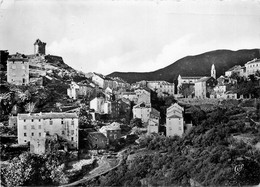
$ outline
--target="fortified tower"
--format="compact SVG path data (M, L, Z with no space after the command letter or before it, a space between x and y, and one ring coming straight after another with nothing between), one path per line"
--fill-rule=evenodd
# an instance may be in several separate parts
M45 49L46 43L43 42L39 39L38 38L34 44L34 54L38 54L45 55Z

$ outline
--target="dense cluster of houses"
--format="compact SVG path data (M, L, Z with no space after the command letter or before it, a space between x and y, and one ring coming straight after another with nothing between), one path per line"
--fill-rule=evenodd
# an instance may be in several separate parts
M225 75L221 75L220 77L216 78L216 72L214 64L212 64L211 71L211 76L206 77L198 76L183 76L179 75L178 78L177 92L178 96L181 96L191 98L197 98L201 99L210 98L236 99L243 98L243 95L239 95L234 91L233 86L236 85L237 81L234 76L242 77L247 80L249 76L254 74L258 71L260 71L260 59L254 59L244 64L244 66L236 65L225 72Z
M214 64L212 64L211 71L211 76L207 77L189 76L183 76L179 75L178 80L177 91L175 88L175 84L164 81L144 81L137 82L131 85L120 78L115 78L107 77L97 73L90 73L86 75L86 80L79 82L71 81L67 93L68 97L74 100L90 97L93 92L100 92L101 94L96 96L89 101L89 111L92 116L92 121L100 120L104 115L112 122L107 125L103 126L97 131L88 133L87 141L91 144L91 149L103 149L109 144L114 142L122 137L121 127L120 123L113 122L123 118L134 119L140 119L148 134L155 133L162 133L159 126L165 126L164 132L166 136L172 136L176 135L181 136L188 131L192 127L192 123L187 111L177 103L172 104L166 111L166 124L160 124L161 113L153 107L152 98L152 93L157 95L160 99L170 96L180 96L203 99L208 98L232 98L237 99L238 95L232 91L232 85L236 84L236 80L231 77L235 74L242 77L247 77L260 69L260 59L255 59L246 63L244 67L239 66L235 66L227 71L217 79L216 72ZM33 113L20 114L9 118L9 126L17 126L18 145L30 143L30 151L37 154L43 154L45 151L46 141L51 138L61 141L64 148L79 150L79 118L77 113L66 113L62 112L56 113L51 112L47 113ZM34 44L34 50L35 54L26 56L19 54L13 55L7 59L7 82L17 85L26 85L32 82L42 85L42 77L47 77L48 64L45 61L45 49L46 43L42 42L38 39Z

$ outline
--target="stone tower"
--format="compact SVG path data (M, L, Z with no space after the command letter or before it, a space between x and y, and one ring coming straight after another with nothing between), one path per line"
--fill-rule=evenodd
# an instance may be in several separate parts
M45 49L46 43L43 42L39 39L38 38L34 44L34 54L40 54L45 55Z
M216 65L212 64L211 69L211 78L212 76L215 80L216 78L216 73L215 66Z

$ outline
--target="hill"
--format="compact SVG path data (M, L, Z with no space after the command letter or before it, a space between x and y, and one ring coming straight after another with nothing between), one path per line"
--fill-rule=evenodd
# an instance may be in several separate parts
M143 72L139 73L135 72L114 72L108 75L110 77L119 77L130 83L132 83L143 80L163 80L171 82L176 81L179 74L183 76L205 76L210 75L211 65L215 64L216 71L218 76L222 75L227 70L235 65L243 65L247 62L255 58L260 58L260 49L250 49L248 50L240 50L236 51L226 50L218 50L204 53L199 55L191 56L187 56L179 60L164 68L151 72Z

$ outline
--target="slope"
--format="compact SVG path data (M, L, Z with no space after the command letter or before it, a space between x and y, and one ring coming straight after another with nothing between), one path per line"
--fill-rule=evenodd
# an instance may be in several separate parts
M226 50L218 50L204 53L199 55L191 56L187 56L179 60L164 68L151 72L114 72L108 75L110 77L119 77L125 80L130 83L133 83L142 80L165 80L171 82L175 81L179 74L183 76L205 76L210 75L211 65L215 64L217 75L218 76L222 75L227 70L235 65L243 65L247 62L255 58L260 58L260 49L250 49L248 50L240 50L236 51Z

